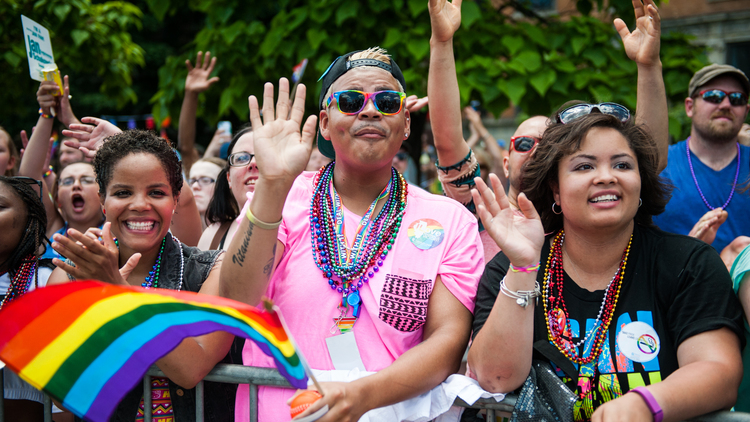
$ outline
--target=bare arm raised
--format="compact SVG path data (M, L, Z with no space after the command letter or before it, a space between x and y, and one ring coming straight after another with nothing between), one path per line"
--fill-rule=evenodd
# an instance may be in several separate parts
M443 166L450 166L462 161L469 152L469 147L463 138L459 88L457 79L453 47L453 35L460 26L461 20L461 0L450 2L446 0L430 0L428 5L431 19L432 33L430 41L430 60L428 80L428 96L431 100L430 113L438 161Z
M277 250L277 246L284 247L277 241L278 227L269 228L261 222L280 222L286 197L295 179L305 168L309 159L315 134L316 115L308 117L301 131L300 127L304 114L305 86L299 84L290 114L289 83L285 77L279 81L279 98L275 108L273 103L274 89L271 83L265 84L263 99L263 117L261 118L257 97L253 96L249 98L250 117L254 133L255 156L260 174L256 183L253 197L248 209L255 219L254 223L247 218L243 218L239 228L228 248L221 274L220 295L254 305L258 304L283 250Z
M482 329L477 335L469 351L469 365L477 376L480 386L488 391L508 393L521 385L529 374L533 347L534 300L526 307L521 307L511 298L501 293L497 299L493 308ZM521 214L513 211L497 176L491 173L490 178L494 191L489 189L479 177L474 180L477 186L472 193L480 217L486 229L515 267L529 266L539 262L544 238L544 232L541 221L533 205L522 192L518 197L518 204ZM510 271L504 280L505 285L510 291L534 290L537 273L515 272Z
M638 72L636 122L647 127L655 141L659 151L659 172L667 166L669 140L668 125L668 110L666 94L662 71L662 64L659 57L661 28L659 15L654 0L632 0L636 21L636 28L631 33L622 19L615 19L614 24L623 41L627 56L637 64Z
M193 67L189 59L185 62L188 72L185 82L185 93L180 113L178 135L178 149L182 157L184 170L185 174L189 174L191 166L201 157L195 149L196 116L198 101L198 94L205 91L220 78L216 77L208 78L214 69L217 58L215 57L211 58L211 53L207 51L204 58L203 53L199 51L196 58L195 67Z

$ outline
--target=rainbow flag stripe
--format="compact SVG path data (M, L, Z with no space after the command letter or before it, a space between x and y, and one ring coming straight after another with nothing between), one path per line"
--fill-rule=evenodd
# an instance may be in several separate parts
M276 312L267 312L233 300L188 292L111 285L94 281L85 281L37 289L6 305L0 312L0 359L23 379L53 397L78 416L93 421L107 421L123 396L138 383L152 364L175 348L183 339L218 331L225 331L254 341L264 352L275 360L278 370L297 388L307 388L307 379L301 357L297 353Z

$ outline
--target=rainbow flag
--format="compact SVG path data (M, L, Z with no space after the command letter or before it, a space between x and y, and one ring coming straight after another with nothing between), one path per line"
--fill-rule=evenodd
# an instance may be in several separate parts
M252 340L268 355L274 358L279 371L298 389L308 388L303 358L298 354L277 313L264 311L229 299L187 292L112 285L94 281L84 281L37 289L6 305L0 312L0 359L24 380L53 397L78 416L91 421L106 421L124 396L140 381L152 364L175 348L183 339L218 331L225 331Z

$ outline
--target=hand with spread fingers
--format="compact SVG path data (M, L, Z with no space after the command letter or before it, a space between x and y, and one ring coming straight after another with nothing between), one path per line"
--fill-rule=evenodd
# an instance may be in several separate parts
M93 279L119 285L129 285L126 280L139 261L141 254L137 253L131 256L123 267L119 269L119 251L110 230L111 222L106 222L101 230L91 227L85 234L73 229L68 229L67 237L60 234L54 234L52 247L59 253L72 261L74 266L56 258L52 260L55 265L77 280Z
M721 208L717 208L704 214L691 230L688 235L701 240L708 244L712 244L719 228L726 220L728 216L727 212Z
M262 117L256 96L249 97L250 118L254 134L254 141L255 157L260 174L260 179L282 181L290 185L297 176L305 169L311 153L313 141L316 135L316 116L309 116L300 131L300 127L304 114L304 104L306 92L306 88L302 83L297 87L296 96L290 112L289 87L289 81L285 78L281 78L279 82L279 90L278 101L275 107L273 102L274 94L274 86L270 83L266 83L264 87Z
M650 66L660 64L659 52L660 50L660 36L661 32L660 23L660 18L654 0L632 0L636 21L636 29L630 32L623 20L618 18L614 22L615 27L622 39L624 44L626 53L628 57L639 65Z
M461 25L461 6L462 0L453 0L452 2L445 0L429 0L428 7L430 15L432 31L432 40L439 42L446 42L451 40L454 34Z
M185 62L188 72L185 82L185 91L189 92L198 93L206 91L212 84L219 81L219 77L208 78L213 71L217 61L216 57L211 58L211 54L208 50L204 57L202 52L198 51L194 68L189 59Z
M93 117L84 117L81 122L89 124L71 124L69 130L63 130L63 135L72 138L76 140L68 140L64 141L65 145L74 148L80 149L88 158L93 158L99 148L106 138L123 131L108 121Z
M487 186L481 178L475 178L476 188L472 190L472 196L477 207L477 213L481 219L486 230L514 265L522 266L538 262L544 240L544 231L541 220L532 203L523 193L518 195L518 205L521 212L514 212L510 204L500 181L495 174L490 174L490 179L494 192Z

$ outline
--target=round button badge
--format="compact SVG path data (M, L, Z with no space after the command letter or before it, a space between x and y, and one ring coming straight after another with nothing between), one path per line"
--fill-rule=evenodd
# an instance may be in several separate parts
M419 249L426 250L434 248L441 244L445 236L444 230L442 226L438 221L431 219L420 219L411 223L408 229L408 236L411 242Z
M648 362L656 358L660 350L660 340L658 335L654 329L647 323L636 321L628 324L624 326L618 335L617 340L617 344L621 352L628 358L633 361L641 363Z

